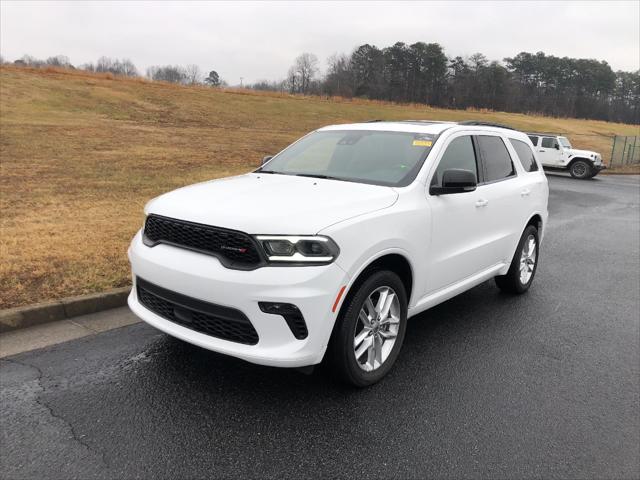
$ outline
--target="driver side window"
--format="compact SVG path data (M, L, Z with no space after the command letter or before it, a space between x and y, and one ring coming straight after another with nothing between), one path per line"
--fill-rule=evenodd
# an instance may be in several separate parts
M556 142L554 137L544 137L542 140L541 147L544 148L554 148Z
M447 147L437 167L432 180L431 185L436 186L441 186L442 176L445 170L452 169L461 169L468 170L474 173L477 182L478 181L476 156L473 143L471 136L461 136L453 140Z

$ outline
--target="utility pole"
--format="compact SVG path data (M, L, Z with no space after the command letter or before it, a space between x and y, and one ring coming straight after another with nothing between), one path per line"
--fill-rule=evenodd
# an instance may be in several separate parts
M240 88L243 88L243 77L240 77Z

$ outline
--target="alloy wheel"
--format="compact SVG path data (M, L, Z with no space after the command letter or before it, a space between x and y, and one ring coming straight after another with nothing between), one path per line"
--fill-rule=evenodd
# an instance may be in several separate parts
M400 304L397 294L391 287L384 286L378 288L372 292L362 306L360 310L354 333L354 354L359 367L368 372L378 369L389 357L397 338L400 322Z
M529 235L525 242L521 253L519 271L520 269L520 281L524 286L529 282L533 274L536 262L536 251L537 247L535 238L533 235Z

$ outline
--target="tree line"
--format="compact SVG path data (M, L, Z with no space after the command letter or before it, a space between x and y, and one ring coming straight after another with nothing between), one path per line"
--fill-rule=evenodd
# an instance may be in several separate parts
M522 52L501 61L491 60L479 52L467 57L447 57L442 46L437 43L418 42L410 45L399 42L383 49L369 44L360 45L350 54L335 54L327 59L327 71L321 75L317 56L312 53L303 53L296 58L285 78L279 81L259 81L247 87L259 90L272 90L292 93L364 98L404 103L418 103L453 109L485 109L563 117L572 117L640 124L640 70L632 72L615 71L604 61L559 57L542 52L534 53ZM95 62L74 67L67 56L59 55L42 60L26 55L12 64L36 67L54 66L131 77L142 76L131 60L101 57ZM204 74L197 65L157 65L146 69L146 77L152 80L189 85L206 84L214 87L227 85L214 69Z
M458 56L449 58L440 44L419 42L409 45L399 42L382 49L370 44L360 45L350 55L334 54L327 61L328 68L324 76L319 76L318 58L310 53L305 53L296 58L285 79L278 82L261 81L249 86L254 89L287 91L293 93L365 98L405 103L409 102L456 109L487 109L511 112L594 119L639 124L640 120L640 70L633 72L615 71L604 61L559 57L542 52L534 53L522 52L501 62L491 61L483 54L477 53L465 58Z
M116 76L133 77L139 77L142 75L130 59L121 59L102 56L94 63L87 63L76 66L72 65L68 57L63 55L53 56L42 60L29 55L25 55L12 63L13 65L30 67L34 68L55 67L88 71L96 73L109 73ZM155 81L162 81L186 85L208 85L214 87L227 85L213 69L205 75L197 65L191 64L185 66L175 65L153 66L146 69L146 77ZM0 63L6 63L4 59L0 56Z

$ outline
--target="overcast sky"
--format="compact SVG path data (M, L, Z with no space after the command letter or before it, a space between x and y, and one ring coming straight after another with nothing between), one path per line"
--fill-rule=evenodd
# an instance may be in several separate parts
M245 83L263 79L281 79L298 54L305 51L316 53L323 67L327 57L336 52L350 53L357 45L368 43L383 47L401 41L409 44L418 41L441 43L447 56L468 55L480 51L492 59L500 60L523 51L605 60L615 69L636 70L640 68L640 2L479 2L288 2L180 2L17 2L2 0L0 4L0 52L5 59L14 60L26 54L41 58L61 54L67 55L75 65L95 61L100 55L130 58L142 72L151 64L198 64L204 72L214 69L231 84L237 84L243 76Z

